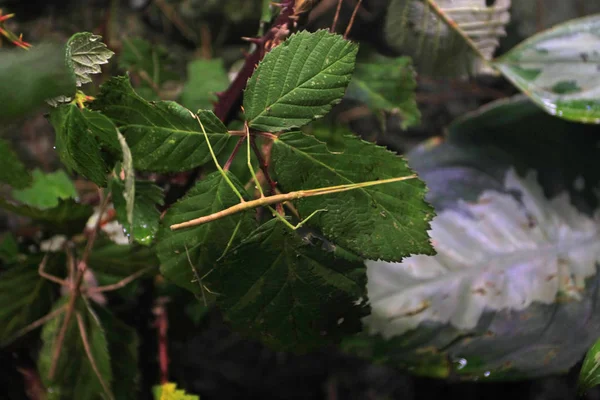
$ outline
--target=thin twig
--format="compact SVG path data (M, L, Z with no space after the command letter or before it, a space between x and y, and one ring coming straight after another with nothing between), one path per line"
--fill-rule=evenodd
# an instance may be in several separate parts
M362 0L358 0L358 2L355 7L351 16L350 22L349 23L344 34L344 39L347 39L353 25L358 11L361 6Z
M90 294L111 291L119 289L124 287L153 268L154 267L147 267L113 284L103 286L86 288L85 291Z
M43 258L39 266L38 270L38 274L42 277L48 280L61 285L62 286L69 286L69 283L65 280L52 275L45 272L45 268L47 261L48 257L48 253L46 253Z
M112 393L110 388L107 383L102 376L99 370L95 360L92 353L84 323L82 317L80 313L76 312L76 318L78 323L80 334L82 341L86 354L94 372L98 378L105 393L110 399L114 399L114 395Z
M344 0L338 0L335 14L332 25L330 29L331 34L332 33L335 33L335 31L337 23L340 13L341 8L343 1Z
M173 5L169 4L163 0L155 0L154 2L172 24L189 40L194 43L197 43L198 39L195 31L191 29L179 15Z
M18 338L36 329L61 314L66 311L66 304L64 306L58 309L53 311L45 316L37 320L18 331L10 337L1 343L0 342L0 347L4 347L12 342Z
M489 64L489 61L472 39L471 39L445 11L439 7L435 0L424 0L425 4L445 23L453 30L461 36L472 50L484 61L482 62Z
M269 194L271 195L275 194L275 189L277 185L275 181L271 177L268 171L268 163L263 155L257 145L254 137L251 137L250 143L259 163L259 166L265 178L269 185Z
M241 146L245 140L247 136L244 136L240 137L226 163L224 164L223 169L225 171L229 171L231 164L235 158Z
M158 331L158 350L159 356L160 378L160 383L163 384L169 382L168 366L169 362L168 351L168 339L167 335L168 329L168 316L166 306L167 301L168 303L168 298L164 297L159 297L156 301L153 311L156 317L155 326Z
M106 195L101 204L97 221L95 226L89 237L82 257L77 268L77 275L72 289L67 308L67 312L56 341L51 361L51 365L49 373L49 379L53 380L56 370L66 332L71 319L74 312L76 300L80 292L80 288L87 265L87 262L102 222L102 216L109 203L110 196Z
M409 175L411 176L400 177L354 184L349 184L323 188L292 192L284 194L268 196L238 204L215 213L178 224L174 224L170 226L170 230L176 230L196 226L223 218L243 211L274 204L281 203L298 199L308 197L338 193L361 188L389 183L398 182L416 178L418 175Z

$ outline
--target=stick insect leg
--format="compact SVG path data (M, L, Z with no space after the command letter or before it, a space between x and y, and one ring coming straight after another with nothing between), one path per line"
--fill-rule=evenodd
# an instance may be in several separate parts
M226 172L222 168L218 161L211 144L207 133L198 115L191 112L190 113L198 122L204 135L210 153L214 163L223 178L234 192L239 198L241 202L245 202L244 198L230 179Z
M70 286L69 282L68 281L55 276L45 272L45 269L48 257L48 253L46 253L38 268L38 274L42 277L46 279L61 285L62 286Z
M85 289L88 294L97 293L111 291L119 289L125 287L125 286L143 275L153 267L147 267L130 275L119 281L113 284L103 286L95 287L90 287Z
M101 384L105 393L109 399L114 400L114 396L111 391L109 386L101 374L92 353L82 316L77 311L76 317L82 341L86 354L94 372Z

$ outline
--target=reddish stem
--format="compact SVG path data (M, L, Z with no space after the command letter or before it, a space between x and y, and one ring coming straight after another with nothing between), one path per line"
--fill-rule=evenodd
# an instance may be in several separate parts
M228 171L239 150L241 146L245 140L246 136L241 136L243 137L240 137L233 150L230 156L226 162L223 168L223 170Z
M218 94L218 100L214 107L214 112L217 117L225 123L227 123L234 118L238 110L237 106L240 102L243 91L246 87L247 82L253 73L256 67L266 53L265 44L273 40L278 31L278 28L282 27L291 22L290 18L294 13L295 0L284 0L280 2L281 11L270 30L260 38L253 40L256 45L256 49L253 53L248 55L242 68L227 90Z
M253 136L251 136L251 140L250 142L253 150L257 158L259 163L259 167L260 167L270 187L269 190L269 195L274 195L277 184L271 177L268 171L268 159L264 157L261 151L258 147L256 143L256 138Z
M160 374L160 381L161 385L169 382L168 363L169 365L168 346L168 338L167 334L168 330L168 316L166 306L169 298L161 297L157 299L153 312L156 315L155 326L158 332L158 350Z

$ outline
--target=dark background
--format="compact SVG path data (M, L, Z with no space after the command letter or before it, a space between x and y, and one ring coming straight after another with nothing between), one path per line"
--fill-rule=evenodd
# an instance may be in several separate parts
M414 377L393 369L346 356L330 348L304 356L274 352L233 332L224 324L217 311L211 311L197 323L192 322L181 305L191 300L185 295L174 294L168 306L169 328L170 379L205 400L220 399L434 399L459 398L464 400L481 399L516 399L547 400L575 399L578 366L566 375L526 381L501 383L455 382ZM91 31L102 35L111 48L123 32L133 36L137 35L164 46L173 54L175 68L185 81L185 63L203 51L201 41L186 36L163 15L164 11L152 1L121 0L39 1L0 0L0 9L18 14L9 26L34 44L46 40L65 40L76 31ZM514 94L515 90L501 78L479 77L465 81L419 77L417 96L423 119L423 125L406 131L398 131L393 120L383 129L376 121L368 117L354 120L351 125L356 132L369 132L368 137L403 153L429 137L439 135L453 119L490 101ZM239 37L254 35L258 28L259 8L249 4L252 0L174 0L167 3L176 8L185 2L192 11L183 18L190 27L200 23L208 30L213 56L223 58L228 66L239 58L244 44ZM141 339L140 358L142 398L150 398L149 388L158 382L157 341L151 304L160 293L152 281L143 281L137 289L137 295L126 301L120 300L110 304L121 318L137 329ZM58 163L52 148L54 141L51 127L41 114L3 128L20 147L19 152L30 164L50 169ZM510 48L532 30L593 10L578 0L560 0L572 4L573 16L561 9L559 16L552 1L516 0L521 14L515 14L502 48ZM28 399L23 390L27 385L27 373L33 369L39 342L28 339L0 353L0 397L13 400ZM387 0L365 0L363 4L366 14L358 17L353 37L367 42L384 52L388 51L380 37ZM303 21L312 28L328 26L332 18L331 11L325 8ZM0 214L0 231L18 229L20 222L5 214ZM592 390L583 398L600 400L600 390ZM344 7L340 19L341 26L348 20L350 9ZM335 112L343 112L348 105L342 104ZM530 12L524 7L522 3L529 3Z

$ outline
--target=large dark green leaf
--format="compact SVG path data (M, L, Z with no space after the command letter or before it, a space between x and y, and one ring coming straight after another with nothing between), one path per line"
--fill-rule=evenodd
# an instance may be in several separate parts
M114 398L111 387L113 376L107 339L98 319L87 306L81 298L76 301L74 314L68 324L54 376L51 380L49 376L55 346L59 331L63 323L66 313L61 314L47 323L42 330L42 339L43 343L38 360L38 369L43 382L47 389L53 394L54 398L68 399L96 400L100 398ZM81 318L89 346L89 350L99 375L95 372L86 350L78 321L77 314ZM65 298L55 304L54 309L64 306L69 298Z
M64 49L59 46L40 46L26 52L20 49L0 52L0 105L0 120L4 120L24 114L42 105L46 99L61 95L72 95L75 91L75 82L64 61Z
M266 55L249 80L244 97L244 108L249 126L258 130L274 132L300 127L314 119L322 117L330 111L333 105L341 101L351 77L358 48L357 45L325 30L321 30L313 33L302 31L293 35Z
M328 239L366 258L390 260L399 260L412 253L431 253L432 249L426 232L434 210L424 201L425 185L416 178L405 181L357 189L337 194L305 198L297 201L298 210L304 219L318 209L327 209L311 218L306 224L319 228ZM344 136L343 141L345 148L343 152L331 153L325 144L312 137L299 132L282 134L273 144L272 159L278 182L284 190L288 192L408 176L413 173L404 159L385 149L352 136Z
M113 376L112 389L116 400L135 400L139 399L138 393L139 389L139 373L138 362L139 338L135 329L130 327L118 319L111 313L106 308L99 308L95 310L106 333L106 337L108 342L108 348Z
M7 141L0 139L0 183L5 183L12 186L14 188L21 189L27 187L31 182L31 177L23 164L11 148Z
M132 153L135 168L141 170L165 172L180 171L194 168L211 160L211 156L199 123L187 109L171 101L148 102L135 93L127 77L114 77L102 86L100 94L92 106L113 120L125 137ZM228 134L227 129L211 111L200 111L198 115L204 126L214 151L218 154L232 137Z
M228 248L238 243L254 229L256 225L253 217L254 211L248 211L195 227L173 231L169 230L170 225L183 222L223 210L240 202L240 200L228 185L218 171L206 177L192 188L185 197L170 208L162 222L163 226L159 232L157 252L161 262L161 272L170 280L198 294L203 293L198 279L211 272ZM241 193L246 196L243 186L233 175L227 174Z
M451 124L447 140L428 143L409 153L409 160L430 188L427 199L436 207L437 217L433 220L431 234L438 256L412 256L399 263L367 262L369 302L373 311L364 321L370 334L346 344L354 352L426 375L445 376L456 374L490 380L541 376L564 372L574 365L597 339L600 325L597 309L600 277L597 272L597 262L600 258L600 224L597 213L600 172L595 166L599 157L598 127L568 122L549 115L522 97L514 100L498 102Z
M415 95L416 81L411 59L408 57L394 58L380 58L370 63L357 63L355 71L346 94L347 98L363 102L372 110L376 112L387 111L397 113L402 117L402 129L420 123L420 114L416 101Z
M88 265L93 271L108 275L122 279L144 269L149 268L148 274L156 273L156 269L152 271L152 267L158 267L159 262L153 249L144 246L130 245L120 245L108 240L99 240L90 255L88 261Z
M133 240L144 245L150 245L153 241L159 227L159 222L160 212L156 207L163 204L163 190L150 181L135 181L135 194L133 210L133 220L130 228L127 220L126 202L123 196L124 188L123 182L115 179L112 183L113 200L119 222L124 226L129 228L125 228L126 232L131 235Z
M64 164L101 186L107 186L107 175L115 161L107 163L101 151L101 147L106 147L110 152L114 153L119 149L118 144L116 127L108 118L99 113L85 109L80 109L76 104L64 104L54 109L49 116L56 133L56 148L61 159Z
M360 329L360 318L364 315L365 309L361 302L366 281L365 268L361 261L350 261L340 258L307 240L288 228L279 220L273 219L260 227L229 253L216 271L207 278L218 292L217 303L234 327L248 332L273 347L288 350L303 351L328 343L335 343L343 336L354 333Z
M38 275L38 265L41 261L41 257L28 257L25 261L14 266L0 275L0 345L14 334L48 313L57 293L52 286L56 285ZM52 270L51 265L54 260L51 256L47 264L48 270Z
M93 214L93 209L91 206L78 203L71 199L65 200L59 200L56 207L45 209L41 209L25 205L14 204L0 197L0 208L4 209L19 215L31 218L36 222L51 228L54 233L80 233L85 226L88 219Z
M589 17L573 20L546 31L542 32L527 40L493 63L500 71L535 102L551 114L574 121L600 124L600 75L597 70L600 59L600 14Z

